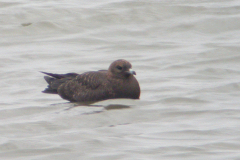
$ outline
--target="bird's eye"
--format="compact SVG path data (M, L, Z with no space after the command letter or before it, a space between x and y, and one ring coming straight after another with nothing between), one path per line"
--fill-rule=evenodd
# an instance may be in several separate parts
M120 70L122 70L122 67L120 66L115 67Z

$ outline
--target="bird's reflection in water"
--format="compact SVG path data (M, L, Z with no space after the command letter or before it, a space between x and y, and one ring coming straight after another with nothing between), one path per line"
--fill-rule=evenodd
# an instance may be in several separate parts
M130 105L116 104L93 104L97 102L92 102L76 103L66 102L68 103L53 104L54 106L57 105L65 106L68 107L64 109L64 111L68 111L74 109L80 110L84 112L82 113L80 114L82 115L86 115L100 113L105 111L108 110L125 109L130 108Z
M108 105L104 104L106 105L102 104L93 104L97 102L86 102L82 103L81 101L81 103L77 102L76 104L75 102L73 107L81 106L92 107L103 107L107 110L118 109L123 109L130 108L130 105L116 104L106 104Z
M106 110L120 109L126 109L131 107L128 105L115 104L111 104L104 107Z

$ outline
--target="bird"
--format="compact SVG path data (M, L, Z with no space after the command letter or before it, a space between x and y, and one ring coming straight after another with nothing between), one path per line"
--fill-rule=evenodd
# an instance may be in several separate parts
M80 74L74 73L60 74L56 74L45 72L40 71L46 75L44 78L48 84L47 88L41 92L45 93L58 94L62 98L71 102L93 102L105 100L110 99L122 98L135 99L140 99L140 87L138 82L134 75L137 73L131 69L132 67L131 63L126 60L122 59L118 59L110 64L108 70L91 71Z

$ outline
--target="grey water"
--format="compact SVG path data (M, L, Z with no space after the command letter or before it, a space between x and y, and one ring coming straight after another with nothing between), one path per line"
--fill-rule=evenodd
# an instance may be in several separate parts
M201 0L197 1L187 0L174 1L170 0L104 0L100 1L66 0L33 1L27 0L6 0L0 2L0 131L0 159L35 160L96 159L109 160L122 159L153 160L157 159L172 160L180 159L235 160L240 159L240 33L240 0L217 0L213 1ZM107 69L110 63L118 59L125 59L131 62L141 87L141 95L140 100L131 100L121 99L99 102L91 106L77 105L64 100L56 95L45 94L41 92L47 85L39 71L58 73L76 72L81 73L94 70Z

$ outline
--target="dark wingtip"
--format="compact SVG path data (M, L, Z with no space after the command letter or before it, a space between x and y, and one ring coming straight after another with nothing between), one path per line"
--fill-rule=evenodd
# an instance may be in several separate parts
M39 72L50 76L54 74L46 72L40 71Z
M63 77L59 74L55 74L41 71L40 72L44 74L52 77L55 78L59 79Z
M46 89L42 91L42 93L55 94L59 93L57 91L57 90L49 88L46 88Z
M40 73L47 74L47 72L39 71Z

